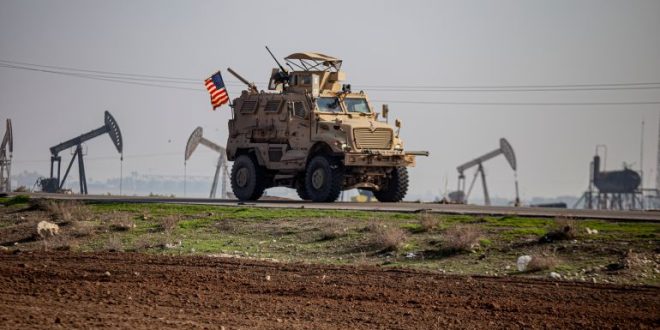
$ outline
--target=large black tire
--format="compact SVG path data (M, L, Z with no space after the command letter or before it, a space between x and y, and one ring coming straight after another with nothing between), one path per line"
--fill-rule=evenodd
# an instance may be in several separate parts
M315 202L333 202L340 196L344 175L344 168L340 161L330 157L322 155L317 155L307 165L305 177L305 185L307 193L310 199Z
M407 193L409 181L407 169L406 167L398 167L393 169L381 190L373 192L377 200L381 202L401 202Z
M242 201L252 201L257 200L262 196L267 184L265 169L259 165L254 157L246 155L239 155L234 162L231 173L231 186L235 196Z
M300 175L296 180L295 184L295 188L298 195L300 199L305 200L310 200L310 197L307 191L306 185L305 182L305 177L304 175Z

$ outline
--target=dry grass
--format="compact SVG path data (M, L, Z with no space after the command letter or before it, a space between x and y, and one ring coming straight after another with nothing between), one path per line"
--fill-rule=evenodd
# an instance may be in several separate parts
M141 251L153 248L164 248L166 239L160 235L156 236L150 235L144 235L139 237L135 242L134 240L133 246L136 251Z
M538 255L533 255L526 268L526 271L533 272L552 269L558 265L559 263L558 259L554 256Z
M346 226L344 226L342 222L336 219L329 218L324 220L324 226L320 230L320 235L319 240L323 241L328 240L332 240L346 235L348 230L347 230Z
M71 223L75 221L88 221L93 219L94 215L93 211L85 204L75 201L49 201L42 204L42 208L49 213L54 220L63 223Z
M479 238L482 236L482 232L477 226L471 225L456 225L456 226L449 228L443 233L441 241L442 241L442 246L445 251L452 252L460 252L472 250L478 243Z
M407 232L398 227L389 227L385 224L374 222L370 222L368 225L369 231L373 233L371 240L370 245L382 251L395 251L401 248L407 239Z
M66 235L59 235L55 236L51 236L44 238L42 242L44 251L78 251L80 248L78 241L70 236Z
M115 231L128 231L135 228L136 226L135 222L132 220L130 215L126 214L118 216L113 219L112 219L110 224L110 228Z
M104 245L104 249L109 252L123 252L124 248L123 244L118 236L114 235L111 235L105 243Z
M70 235L77 238L84 237L93 236L96 232L96 227L92 222L72 221L66 228Z
M159 228L163 231L168 234L172 232L177 226L179 221L180 221L180 217L176 215L169 215L160 219L159 226Z
M421 213L419 225L420 223L420 230L423 232L429 232L434 230L438 228L439 226L439 221L436 217L431 214L427 212Z

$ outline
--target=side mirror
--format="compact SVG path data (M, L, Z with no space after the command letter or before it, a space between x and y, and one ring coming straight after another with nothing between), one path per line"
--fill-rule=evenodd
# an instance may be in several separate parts
M388 120L389 108L387 104L383 104L382 107L382 116L386 121L387 122Z
M402 124L402 122L398 119L396 119L395 122L395 127L397 128L396 135L397 139L399 136L400 131Z

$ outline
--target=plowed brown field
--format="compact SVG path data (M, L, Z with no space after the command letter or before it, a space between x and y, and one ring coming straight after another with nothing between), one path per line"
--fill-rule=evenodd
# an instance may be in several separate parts
M656 287L641 287L546 281L508 277L501 278L446 276L433 273L371 267L355 267L288 264L206 257L175 257L122 253L21 253L0 255L0 327L17 329L40 328L222 328L414 328L418 329L441 328L660 328L660 289Z

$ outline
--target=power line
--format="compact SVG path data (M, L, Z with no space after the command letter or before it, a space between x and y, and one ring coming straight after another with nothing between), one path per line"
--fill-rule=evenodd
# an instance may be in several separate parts
M367 87L371 91L409 92L550 92L581 91L600 91L623 90L647 90L660 89L660 85L655 86L649 85L650 86L628 87L597 87L563 88L518 88L514 89L496 88L469 89L449 88L444 89L428 88L393 88Z
M42 65L4 60L0 60L0 68L5 68L31 71L118 83L163 88L193 91L201 93L206 93L201 84L201 80L168 76L164 76L124 73ZM631 82L625 83L554 85L513 85L491 86L455 86L451 87L433 86L421 87L407 86L382 86L372 85L372 91L402 91L427 92L431 91L452 92L490 92L563 91L628 90L633 89L660 89L660 83L648 82ZM466 105L511 106L600 106L623 105L647 105L660 104L660 101L601 102L455 102L433 101L397 100L376 100L376 102L390 103L430 105ZM194 88L179 86L175 84L192 84L199 84L200 88ZM401 89L390 88L397 87Z
M431 91L462 92L468 91L481 92L504 91L574 91L611 90L660 89L660 82L626 82L624 83L567 84L536 84L514 85L480 85L446 86L404 85L370 85L366 84L361 86L372 90L393 91L420 91L424 92ZM59 66L53 66L6 60L0 60L0 64L11 65L11 68L28 70L32 67L54 69L44 71L51 73L65 73L65 71L71 71L81 73L94 74L102 78L114 78L132 80L141 80L172 83L193 84L197 85L201 83L202 79L189 78L169 76L128 73L84 69ZM229 80L228 83L242 86L242 83ZM90 74L85 77L92 77ZM264 84L267 82L258 82Z
M416 101L394 100L384 100L374 99L375 102L399 104L412 104L435 105L480 105L513 106L605 106L628 105L651 105L660 104L660 101L642 101L620 102L454 102L432 101Z

